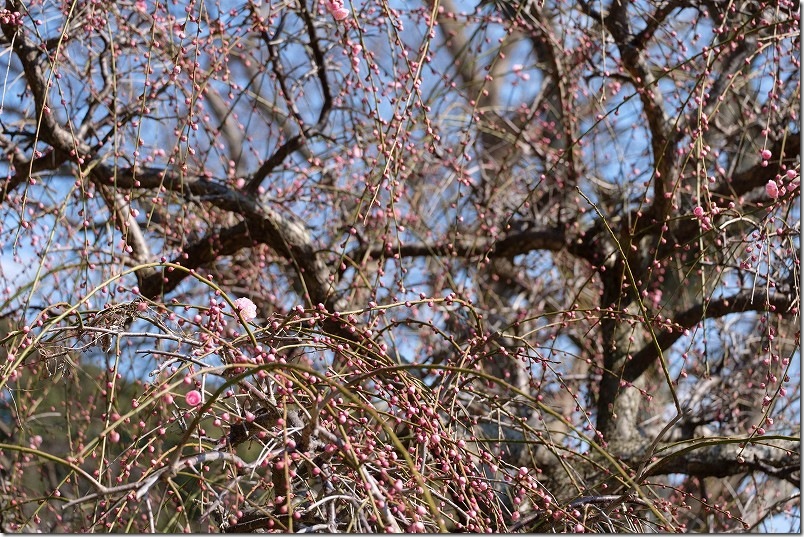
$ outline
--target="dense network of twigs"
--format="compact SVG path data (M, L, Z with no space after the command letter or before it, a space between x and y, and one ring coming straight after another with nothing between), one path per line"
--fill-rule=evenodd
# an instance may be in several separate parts
M360 1L8 0L0 10L0 247L0 532L625 532L780 531L800 529L800 109L799 4L790 0L694 0Z

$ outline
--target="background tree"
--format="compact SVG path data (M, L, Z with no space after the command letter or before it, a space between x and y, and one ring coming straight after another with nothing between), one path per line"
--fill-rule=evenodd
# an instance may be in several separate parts
M0 428L0 523L4 531L645 531L800 530L799 203L799 4L750 0L414 2L165 2L125 1L7 2L0 12L4 73L0 115L2 163L2 344Z

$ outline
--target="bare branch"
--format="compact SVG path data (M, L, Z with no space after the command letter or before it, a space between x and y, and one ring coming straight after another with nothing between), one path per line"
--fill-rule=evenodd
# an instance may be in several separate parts
M30 160L26 159L16 145L2 137L1 146L8 151L13 151L11 159L15 169L15 174L5 180L0 182L0 199L3 199L24 182L29 181L32 176L44 171L55 170L68 161L67 155L63 152L55 149L47 152L43 155Z
M734 296L723 299L711 300L704 304L700 303L674 316L672 321L677 327L672 331L663 331L657 335L657 344L663 350L667 350L676 341L684 335L685 330L692 328L705 318L716 318L735 313L751 311L764 312L768 311L780 315L791 315L791 309L794 305L794 299L779 293L773 293L766 297L754 296L748 292L742 292ZM623 380L631 382L641 376L658 358L658 352L655 345L651 342L635 354L627 362L622 372Z
M252 194L256 194L261 183L274 169L284 162L286 158L301 148L308 139L322 132L326 125L328 117L332 107L332 98L329 81L327 77L325 60L319 39L315 30L314 22L308 11L305 2L300 2L300 9L309 40L309 46L312 52L317 76L319 80L323 101L316 124L309 128L303 128L300 133L292 137L279 147L246 181L244 192ZM288 106L294 109L293 98L285 85L285 77L281 70L281 65L270 36L263 30L262 36L272 57L272 67ZM302 124L299 114L295 112L300 124Z
M499 257L512 258L537 250L545 250L558 251L567 250L576 254L582 254L569 243L562 228L551 230L530 230L511 233L500 240L473 238L455 241L446 241L434 243L391 245L384 249L372 249L368 251L364 248L353 251L349 256L353 259L362 259L367 255L372 259L378 259L384 256L395 255L402 257L439 257L443 256L469 259L477 257Z
M652 209L653 217L658 221L662 222L666 220L670 209L670 200L664 196L674 176L673 172L675 165L674 151L679 134L673 134L672 123L664 108L664 101L656 78L644 59L643 43L633 39L628 18L628 3L623 0L613 0L611 4L611 12L603 19L605 27L611 34L618 47L623 63L639 96L651 135L650 143L652 147L654 172L653 177L654 187Z
M757 437L745 445L734 439L705 438L697 440L692 444L682 443L669 446L660 452L661 456L657 462L647 468L646 475L683 474L700 477L723 477L751 472L761 472L784 480L797 487L800 486L800 443L776 439L763 440Z

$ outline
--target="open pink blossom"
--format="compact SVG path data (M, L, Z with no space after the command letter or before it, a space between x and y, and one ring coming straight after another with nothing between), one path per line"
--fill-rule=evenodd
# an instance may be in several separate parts
M192 390L187 393L185 397L185 401L188 406L194 407L199 405L202 401L202 397L200 392L196 390Z
M235 307L239 310L242 317L245 321L249 321L257 317L256 305L249 299L244 297L240 297L235 302Z
M349 12L347 9L343 8L338 8L340 9L337 9L332 12L333 18L338 21L341 21L345 19L349 16Z
M349 16L349 12L344 6L343 0L325 0L325 6L335 20L340 21L344 20Z
M773 180L769 180L765 187L766 192L769 197L773 199L777 199L779 195L779 189L777 183Z

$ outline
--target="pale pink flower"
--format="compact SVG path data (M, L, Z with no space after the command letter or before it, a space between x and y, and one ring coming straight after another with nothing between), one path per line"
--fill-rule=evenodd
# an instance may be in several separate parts
M202 401L202 397L199 391L193 390L187 393L185 397L185 401L187 405L191 407L198 406Z
M239 310L242 317L244 321L249 321L257 317L256 305L248 298L242 297L235 300L235 307Z
M341 21L345 19L349 16L349 11L344 8L340 8L335 10L332 13L333 18L338 21Z
M779 195L779 189L777 183L773 180L769 180L765 187L766 192L769 197L773 199L777 199Z
M349 16L349 12L344 6L343 0L325 0L325 6L335 20L340 21L344 20Z

